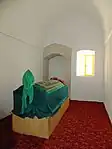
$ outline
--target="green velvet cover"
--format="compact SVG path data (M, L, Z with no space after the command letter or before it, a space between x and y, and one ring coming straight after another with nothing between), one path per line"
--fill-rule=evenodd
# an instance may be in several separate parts
M51 116L57 112L61 105L68 96L68 86L64 85L61 83L56 86L51 88L52 89L46 89L38 84L33 85L34 91L34 96L33 100L31 104L29 104L29 99L27 96L27 107L24 111L24 113L21 113L22 100L23 86L19 87L17 90L13 91L14 101L14 106L13 113L23 118L28 117L33 118L35 116L39 117L37 118L42 118Z
M27 70L24 74L22 80L23 86L22 101L21 114L24 114L24 112L27 107L27 97L29 97L29 104L31 104L33 100L34 94L34 89L33 84L34 86L34 80L35 80L33 75L31 71L29 70Z

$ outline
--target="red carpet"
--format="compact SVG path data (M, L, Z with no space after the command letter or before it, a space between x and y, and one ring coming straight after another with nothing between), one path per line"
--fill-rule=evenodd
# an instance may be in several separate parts
M5 133L2 134L2 145L4 141L3 139L4 137L7 141L7 145L6 149L112 149L112 127L108 118L104 105L101 103L89 102L85 102L71 101L70 106L68 110L63 117L60 123L52 135L49 140L40 139L36 137L20 135L15 133L11 133L11 119L10 117L3 121L4 124L1 131ZM3 146L0 149L2 148L4 149Z

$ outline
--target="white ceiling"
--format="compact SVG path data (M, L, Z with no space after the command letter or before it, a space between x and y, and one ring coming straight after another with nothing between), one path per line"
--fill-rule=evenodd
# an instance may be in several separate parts
M41 43L42 45L42 40L44 36L44 32L50 24L55 23L59 20L68 17L72 16L77 17L80 15L84 15L88 17L89 16L90 17L95 21L100 19L102 26L104 25L105 32L107 37L111 29L110 15L111 13L112 0L6 0L2 0L0 6L0 32L2 32L11 35L20 39L26 42L36 46Z

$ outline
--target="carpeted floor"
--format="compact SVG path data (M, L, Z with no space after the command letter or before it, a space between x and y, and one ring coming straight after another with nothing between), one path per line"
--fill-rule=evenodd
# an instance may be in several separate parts
M112 127L109 120L105 109L103 104L101 103L89 102L85 102L71 101L70 106L68 110L63 117L61 121L52 135L49 140L40 139L36 137L20 135L15 133L11 132L11 117L8 117L8 118L1 122L3 124L1 128L0 132L2 132L2 138L0 138L0 142L2 140L2 144L0 143L1 147L0 148L1 149L5 149L5 147L3 148L3 142L7 141L7 145L5 142L6 149L112 149Z

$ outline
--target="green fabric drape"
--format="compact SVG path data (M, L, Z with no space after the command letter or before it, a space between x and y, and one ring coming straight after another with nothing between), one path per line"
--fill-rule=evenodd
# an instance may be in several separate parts
M24 114L24 112L27 107L27 102L29 104L31 104L33 100L34 93L34 89L33 84L34 86L34 80L35 80L33 75L31 71L29 70L27 70L24 74L22 79L23 87L22 103L21 115L22 114ZM29 103L27 101L27 97L29 99Z

